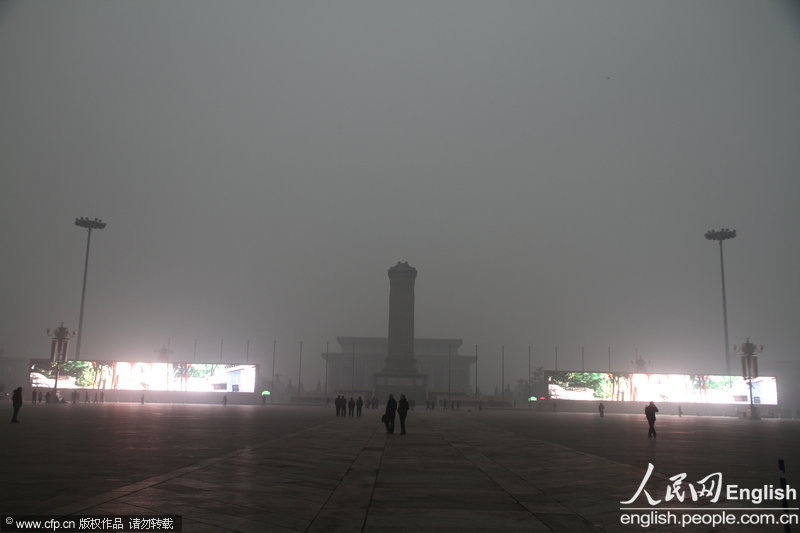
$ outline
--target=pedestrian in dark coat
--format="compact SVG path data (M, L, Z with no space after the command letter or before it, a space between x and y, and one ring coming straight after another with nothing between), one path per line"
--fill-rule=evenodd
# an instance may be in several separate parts
M387 434L393 434L395 425L395 418L398 406L397 402L394 398L392 394L389 395L384 416L384 421L386 428Z
M23 403L22 396L22 389L23 388L19 387L13 391L12 397L12 401L13 413L11 421L13 423L19 423L18 414L21 407Z
M406 417L409 410L409 403L405 396L402 393L397 407L397 412L399 416L400 423L401 435L406 435L405 423Z
M648 437L656 438L656 432L654 426L656 419L656 412L658 412L658 408L655 406L654 402L651 401L647 407L646 405L645 412L646 418L649 424Z

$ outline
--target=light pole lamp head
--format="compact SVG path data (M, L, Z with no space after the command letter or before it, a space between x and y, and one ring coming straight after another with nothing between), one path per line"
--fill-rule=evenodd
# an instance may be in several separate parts
M68 352L70 337L76 335L74 331L70 331L64 326L62 321L60 326L56 328L47 330L47 334L51 337L51 361L58 363L61 362L66 362L68 359Z
M52 329L47 329L47 335L57 339L66 339L72 336L75 336L76 332L74 331L69 331L64 325L62 321L60 326Z
M736 345L733 347L734 351L740 355L747 357L748 356L752 356L754 357L763 352L765 346L761 345L757 345L751 342L750 341L749 336L742 345Z
M81 227L85 228L90 231L93 229L102 229L106 227L106 222L105 222L98 218L91 219L87 217L81 217L75 219L75 225Z
M725 240L731 239L736 237L736 230L732 230L727 228L722 228L719 230L710 230L705 233L705 238L708 240L715 240L721 242Z

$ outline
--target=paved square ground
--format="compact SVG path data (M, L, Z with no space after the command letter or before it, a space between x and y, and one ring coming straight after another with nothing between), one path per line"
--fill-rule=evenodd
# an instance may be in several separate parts
M685 484L720 471L726 484L754 487L778 484L777 459L785 459L790 484L800 485L800 422L792 420L744 420L716 417L660 417L658 439L648 439L644 416L607 414L605 418L589 413L543 413L525 410L429 412L417 409L409 414L407 435L386 435L378 411L366 410L361 418L336 418L331 407L133 404L24 405L19 423L0 426L0 439L4 460L0 512L4 515L181 514L184 531L535 531L577 532L588 531L784 531L783 526L748 525L708 526L622 526L620 506L635 494L651 462L655 468L646 487L652 497L663 500L672 475L686 473ZM673 498L668 507L703 507L702 513L721 506L754 506L748 502L691 502L687 488L684 503ZM634 505L648 509L666 507L667 501L650 507L642 493ZM759 507L781 506L781 502L764 501Z

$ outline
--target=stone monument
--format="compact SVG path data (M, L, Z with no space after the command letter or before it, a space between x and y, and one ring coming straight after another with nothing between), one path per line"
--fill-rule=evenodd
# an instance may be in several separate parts
M414 288L417 271L406 262L399 262L388 270L390 281L388 347L384 370L375 374L375 392L380 401L385 402L391 392L397 400L403 393L410 400L422 401L426 399L426 375L419 373L414 355Z

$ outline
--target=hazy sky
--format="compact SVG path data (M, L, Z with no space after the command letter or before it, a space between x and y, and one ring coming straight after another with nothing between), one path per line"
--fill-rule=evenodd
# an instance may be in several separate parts
M82 358L140 360L171 339L175 359L191 358L196 337L200 359L217 360L222 337L225 360L242 360L249 339L252 361L271 361L272 339L278 342L277 372L296 377L300 340L306 389L321 376L324 344L340 335L386 336L388 319L388 268L401 259L416 267L416 336L464 338L466 354L478 343L485 389L497 382L501 344L506 346L506 376L526 373L528 345L533 345L534 362L553 368L553 346L559 346L559 368L580 368L580 346L586 346L586 367L605 369L610 345L616 369L628 369L636 348L655 370L721 372L724 359L718 246L703 238L706 230L729 226L739 235L724 245L731 345L750 338L767 347L761 365L798 359L800 304L800 20L798 3L740 0L676 1L252 1L78 1L0 1L0 210L2 254L0 344L8 357L47 356L50 344L44 331L60 323L77 328L86 233L72 224L77 216L101 217L109 227L92 235Z

